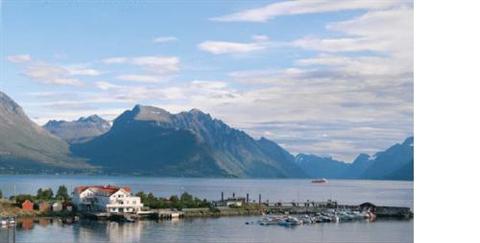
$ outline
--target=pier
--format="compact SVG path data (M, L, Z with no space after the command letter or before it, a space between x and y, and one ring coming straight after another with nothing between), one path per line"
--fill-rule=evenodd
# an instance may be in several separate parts
M225 199L223 191L221 193L221 197L220 201L214 201L212 205L219 206L237 206L258 204L264 211L261 213L274 214L314 214L322 212L329 209L337 210L368 211L374 213L377 218L413 218L413 213L409 207L385 206L379 206L372 204L374 203L367 202L357 205L340 204L336 201L332 200L322 201L312 201L308 200L304 202L272 202L268 200L262 202L262 195L258 194L258 202L250 201L250 195L248 192L245 197L236 197L234 192L231 197Z
M138 211L134 214L130 213L85 212L81 215L87 218L101 220L112 220L122 222L133 222L140 219L167 220L177 219L187 217L210 217L233 216L262 215L266 214L275 215L316 215L328 212L368 212L374 214L376 218L387 218L406 219L413 218L413 213L410 208L406 207L384 206L378 206L368 202L357 205L353 205L341 204L334 200L320 201L290 202L282 202L278 201L274 202L267 200L262 202L262 195L258 194L258 201L250 200L250 194L246 193L246 197L239 196L233 192L231 197L226 198L222 191L220 200L216 201L211 201L211 207L197 208L169 209L150 209Z
M301 203L274 203L266 204L267 213L274 214L313 214L320 213L328 209L341 210L364 211L368 210L376 214L376 218L413 218L413 213L410 208L406 207L384 206L377 206L370 203L366 203L358 205L350 205L332 204L328 202L303 202Z

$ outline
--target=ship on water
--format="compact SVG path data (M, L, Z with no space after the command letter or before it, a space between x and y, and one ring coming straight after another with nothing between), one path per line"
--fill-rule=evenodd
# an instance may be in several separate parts
M318 184L323 183L327 183L328 182L327 179L323 178L319 179L312 180L312 183L320 183Z

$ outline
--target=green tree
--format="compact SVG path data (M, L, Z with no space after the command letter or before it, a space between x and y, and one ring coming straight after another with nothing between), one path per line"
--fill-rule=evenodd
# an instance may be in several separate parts
M0 199L4 198L3 197L3 194L1 190L0 191Z
M13 196L9 199L14 200L15 200L15 201L18 206L22 206L21 205L24 201L29 200L33 202L35 198L34 197L34 196L27 194L19 194L21 195Z
M42 200L50 200L52 199L54 194L53 193L52 189L50 188L45 189L45 190L40 188L40 189L37 190L37 199Z
M69 201L70 199L68 192L68 190L65 185L60 185L58 189L55 198L56 200Z
M193 196L189 194L186 192L182 193L182 194L180 198L181 201L189 202L193 201Z

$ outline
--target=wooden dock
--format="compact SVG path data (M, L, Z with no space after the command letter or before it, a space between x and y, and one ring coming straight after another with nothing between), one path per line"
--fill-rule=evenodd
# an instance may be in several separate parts
M335 203L323 202L302 202L300 203L277 203L265 204L267 207L267 213L278 214L312 214L319 213L328 209L339 209L337 210L346 209L360 211L368 210L374 212L378 218L413 218L413 213L410 208L406 207L384 206L377 206L373 204L369 203L365 203L358 205L343 205Z

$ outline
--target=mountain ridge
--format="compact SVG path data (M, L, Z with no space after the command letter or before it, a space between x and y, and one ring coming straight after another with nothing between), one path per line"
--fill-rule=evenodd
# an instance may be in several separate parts
M367 154L359 154L351 164L331 158L307 154L293 155L273 141L263 137L256 140L243 131L232 127L208 114L196 109L173 114L161 108L136 104L131 110L126 110L113 121L113 126L97 115L82 117L74 121L61 121L53 120L41 127L31 121L20 106L8 96L0 91L0 173L32 173L74 170L79 171L97 171L97 173L141 174L167 176L282 178L314 178L321 177L343 179L380 179L413 180L413 137L409 137L402 143L396 144L371 156ZM61 133L62 129L70 132L75 136L69 137Z
M307 174L312 178L321 177L336 179L372 179L413 180L413 136L405 139L403 143L399 143L395 144L383 151L378 152L371 156L362 153L357 156L352 163L348 163L335 160L330 157L322 157L314 155L300 154L296 155L296 161Z
M139 150L149 155L143 158L142 165L151 169L148 173L167 175L176 175L175 169L183 169L182 175L193 176L199 176L199 172L184 169L192 166L210 175L217 175L232 177L304 177L303 171L295 165L293 160L286 157L280 161L268 151L273 147L269 147L263 142L257 141L244 132L229 126L220 120L212 118L210 114L204 113L198 109L172 114L163 109L151 106L136 105L130 110L124 112L116 118L110 131L86 143L72 145L72 149L77 155L89 158L91 163L113 169L121 167L125 170L132 170L138 173L146 173L148 172L131 165L135 159L134 154L139 155ZM142 148L134 148L133 142L142 144ZM276 152L284 149L275 146ZM119 139L130 145L120 144ZM153 141L160 141L154 145ZM108 154L102 151L111 151ZM118 149L119 146L126 149Z

